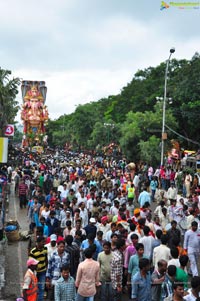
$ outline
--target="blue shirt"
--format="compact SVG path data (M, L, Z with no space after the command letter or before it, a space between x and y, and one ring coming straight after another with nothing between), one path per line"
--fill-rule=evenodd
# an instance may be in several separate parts
M43 227L43 236L48 237L48 235L49 229L48 231L48 226L44 224L43 226L39 221L38 227L39 226Z
M129 262L128 269L128 273L131 274L131 278L132 280L134 276L139 270L139 256L136 254L135 254L131 256ZM142 256L142 258L147 258L144 256Z
M151 190L156 190L157 186L157 181L152 180L150 183L150 186Z
M140 208L141 206L142 208L147 201L150 205L151 203L151 199L150 194L146 191L144 189L144 191L140 193L138 201L140 205Z
M94 260L97 260L98 255L102 250L103 252L103 248L99 242L98 242L95 238L94 243L96 246L96 251L93 257ZM87 239L83 241L81 245L81 249L83 250L87 249L90 245L89 244L88 239Z
M150 273L149 271L146 275L146 278L142 277L140 271L136 273L132 280L132 291L131 298L140 301L151 301L151 278Z

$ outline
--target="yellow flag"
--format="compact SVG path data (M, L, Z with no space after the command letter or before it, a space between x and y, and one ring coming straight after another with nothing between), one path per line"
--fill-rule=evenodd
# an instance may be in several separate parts
M7 163L8 153L8 138L6 138L0 137L0 163Z

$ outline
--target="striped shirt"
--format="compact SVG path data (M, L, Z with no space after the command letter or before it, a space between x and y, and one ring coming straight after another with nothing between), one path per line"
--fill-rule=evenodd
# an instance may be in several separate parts
M47 247L45 247L41 250L37 249L37 247L33 248L30 252L30 255L29 256L39 261L37 268L37 273L43 272L46 271L47 267L47 256L48 250L47 252Z
M26 195L27 189L28 191L28 186L24 183L20 183L18 188L19 194L20 195Z

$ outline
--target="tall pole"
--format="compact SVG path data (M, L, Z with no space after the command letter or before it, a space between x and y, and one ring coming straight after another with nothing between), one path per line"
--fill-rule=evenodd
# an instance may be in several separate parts
M164 156L164 141L166 140L165 125L166 107L167 91L167 87L168 71L171 55L175 52L175 48L171 48L170 50L170 54L166 64L165 75L164 92L163 105L163 109L162 126L162 134L161 151L161 164L159 165L163 166Z

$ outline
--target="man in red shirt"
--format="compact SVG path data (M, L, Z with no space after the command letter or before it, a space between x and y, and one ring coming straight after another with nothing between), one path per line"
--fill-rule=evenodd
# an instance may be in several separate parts
M19 197L20 203L20 207L22 210L24 206L25 209L27 204L27 199L26 195L27 197L28 187L26 183L25 185L25 180L22 180L19 185L18 190Z

